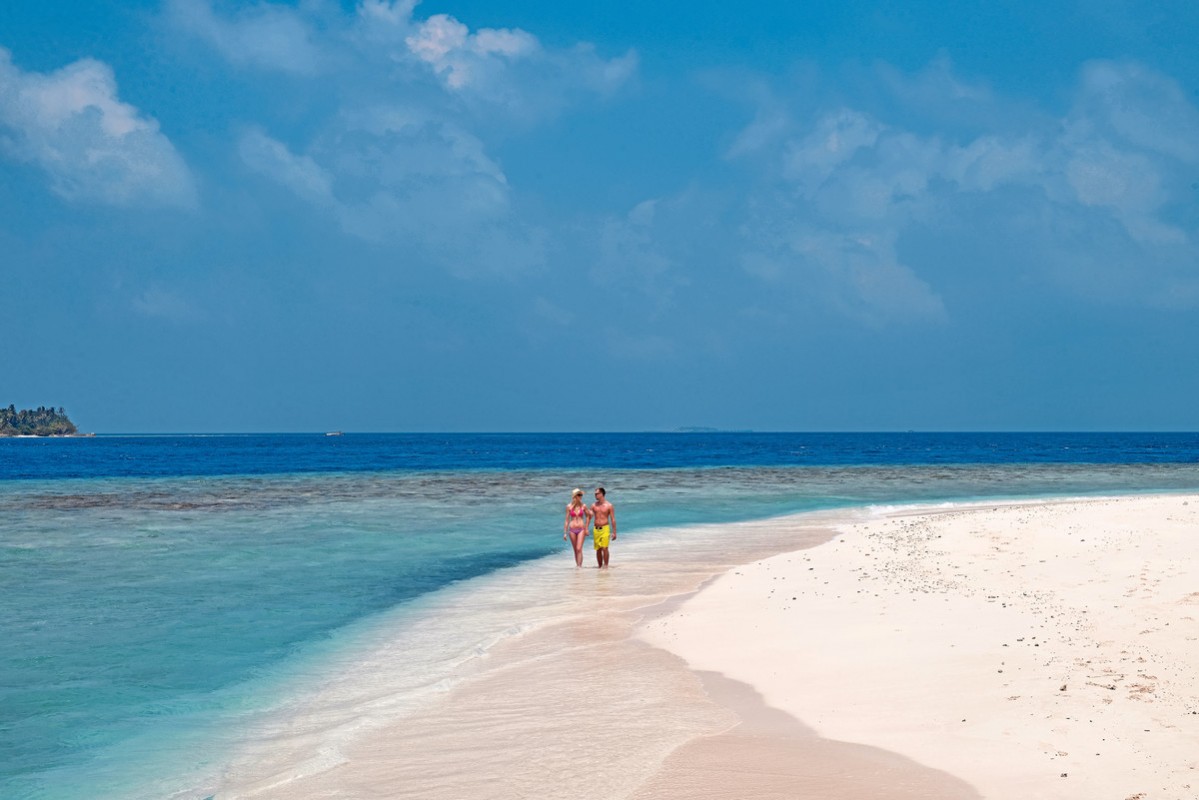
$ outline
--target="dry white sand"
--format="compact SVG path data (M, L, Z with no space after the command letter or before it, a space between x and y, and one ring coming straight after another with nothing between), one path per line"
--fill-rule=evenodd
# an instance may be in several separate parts
M668 615L643 622L638 633L645 641L680 655L693 670L715 672L756 689L768 709L783 710L825 739L875 748L962 779L969 786L948 784L943 796L1007 798L1193 799L1199 791L1199 496L1162 496L988 505L928 513L899 513L841 527L841 535L828 543L731 569ZM754 711L735 698L728 703L745 718L740 771L781 780L757 796L800 796L781 765L810 777L819 766L809 754L807 768L773 752L769 731L754 739ZM651 784L647 796L733 797L737 794L696 775L722 747L704 749L711 736L679 749ZM853 797L909 796L900 780L892 782L893 793L855 789L845 781L824 796ZM692 774L689 789L676 781Z

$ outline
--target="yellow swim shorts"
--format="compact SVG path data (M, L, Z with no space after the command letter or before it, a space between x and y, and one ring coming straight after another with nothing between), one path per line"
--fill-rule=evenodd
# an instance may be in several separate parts
M610 530L610 525L606 525L600 526L598 525L594 527L593 536L594 549L598 550L609 546Z

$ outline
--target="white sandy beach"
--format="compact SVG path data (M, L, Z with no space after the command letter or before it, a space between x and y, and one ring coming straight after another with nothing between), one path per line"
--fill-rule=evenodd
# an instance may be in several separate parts
M726 573L670 615L641 627L644 640L681 655L693 669L713 671L757 689L769 707L790 713L823 738L878 747L959 777L985 798L1096 798L1185 800L1199 794L1199 497L1164 496L998 505L934 513L908 514L843 526L839 538L809 550L775 556ZM705 760L678 755L671 771L676 775L705 769ZM849 798L892 795L836 793Z
M427 618L430 636L450 618L509 630L410 708L392 698L411 652L401 641L345 661L327 686L308 698L229 768L217 798L618 798L632 800L783 798L949 800L1033 798L1180 800L1199 796L1199 569L1199 497L1165 496L875 511L851 510L661 532L642 541L617 542L611 571L575 570L568 554L487 580Z

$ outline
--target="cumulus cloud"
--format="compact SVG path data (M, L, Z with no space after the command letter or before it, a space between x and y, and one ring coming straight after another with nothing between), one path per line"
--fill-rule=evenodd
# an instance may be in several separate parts
M461 275L518 269L539 263L543 257L538 232L520 226L512 217L507 179L476 138L446 121L400 107L376 107L342 115L335 125L299 154L259 128L243 133L238 150L244 165L332 217L344 232L369 242L415 246Z
M724 200L720 194L694 187L673 195L643 200L624 213L588 220L577 234L576 245L589 261L589 278L596 287L621 287L623 319L636 322L675 320L683 313L701 313L699 309L687 306L697 300L696 284L709 289L711 284L699 278L699 273L730 256L724 244L728 239L728 232L720 219ZM706 295L706 290L700 289L698 295Z
M305 81L276 81L273 91L305 101L318 81L328 100L306 122L303 135L294 135L294 120L254 121L240 138L237 152L247 168L297 196L348 234L368 241L415 248L460 272L473 274L509 261L508 272L543 262L544 234L516 222L508 179L486 141L501 125L516 131L558 113L570 104L610 93L631 78L637 66L635 53L604 60L587 43L565 48L546 47L532 33L514 28L472 28L445 13L418 18L412 0L361 0L353 10L318 0L294 6L260 1L230 12L208 0L170 0L167 19L173 26L207 43L238 69L298 75Z
M959 129L926 132L860 108L844 107L820 112L804 126L792 118L784 125L789 133L777 143L768 180L749 201L751 210L743 231L748 246L741 263L759 281L796 283L852 315L877 319L943 319L950 311L922 272L928 265L904 253L904 236L913 230L960 226L1008 229L1012 237L1029 235L1029 215L1050 222L1019 243L1028 261L1071 263L1070 281L1109 286L1127 299L1131 273L1139 259L1142 285L1134 294L1148 301L1192 296L1199 281L1180 266L1199 255L1193 235L1177 222L1178 210L1193 200L1191 185L1199 175L1199 112L1173 80L1138 64L1106 61L1085 65L1070 109L1058 116L1021 113L1024 128L998 131L989 124L966 136ZM1002 101L953 77L940 63L908 82L888 67L882 74L899 99L922 110L939 96L946 105L968 100L980 108L975 121L1002 117ZM988 198L985 218L968 217L982 197ZM1065 241L1078 249L1066 259L1061 252ZM1079 265L1090 264L1090 277Z
M862 150L874 147L884 127L865 114L848 109L842 109L821 117L812 132L801 138L790 140L784 146L782 169L783 176L797 185L800 191L811 196L821 189L838 168L850 161Z
M414 15L416 3L409 0L362 0L351 14L320 1L293 6L260 1L229 14L215 10L211 0L169 0L166 19L176 28L207 43L235 66L303 75L334 74L360 91L405 92L430 79L447 93L446 99L490 109L505 108L518 117L538 117L553 113L584 94L607 94L629 81L637 69L637 57L633 51L606 60L587 43L565 48L545 48L535 35L517 28L471 28L449 14L435 14L423 19Z
M905 106L925 109L943 107L946 101L955 104L965 103L992 106L995 98L990 89L981 83L967 81L956 75L951 60L943 53L923 69L910 76L891 65L881 63L877 68L877 75L882 85Z
M1131 146L1191 164L1199 163L1199 110L1192 104L1184 90L1172 79L1134 62L1095 61L1086 65L1082 73L1081 86L1071 116L1071 123L1092 128L1096 136L1122 141Z
M416 25L413 34L404 39L412 54L432 67L452 89L461 89L477 79L477 74L489 68L489 61L500 60L511 62L535 56L541 48L536 38L524 31L504 29L482 29L472 34L466 25L445 14L437 14Z
M805 222L802 207L777 197L773 209L762 209L741 229L746 245L739 262L746 272L769 286L775 299L816 301L820 306L872 327L919 322L943 322L946 318L945 303L932 287L898 257L896 250L897 232L884 226L821 226Z
M244 163L312 204L337 209L346 230L369 239L381 240L436 229L436 217L455 217L453 227L485 221L504 214L509 203L507 180L498 166L486 156L481 143L472 135L448 122L400 107L378 107L344 115L322 136L318 138L300 155L257 128L242 135L239 151Z
M585 93L607 95L631 81L639 62L634 50L610 59L602 58L588 42L564 48L546 48L535 35L517 28L481 28L472 31L465 23L447 14L436 14L422 20L414 15L415 3L368 0L359 5L347 42L356 58L371 61L382 59L393 65L414 65L437 78L442 87L456 98L489 107L504 107L518 114L540 116L554 111Z
M245 133L239 141L239 153L244 163L255 171L272 179L301 198L316 205L335 205L336 201L333 195L331 175L310 157L293 155L285 144L272 138L260 129L256 128Z
M118 98L116 81L111 68L101 62L85 58L51 73L25 72L13 64L9 52L0 47L0 151L11 158L38 166L48 176L51 189L66 200L124 206L141 204L191 207L197 202L190 171L156 121Z
M206 42L234 64L303 75L314 75L327 65L327 55L317 40L318 32L311 21L288 6L266 3L246 7L227 17L218 15L207 0L168 0L164 10L173 25Z

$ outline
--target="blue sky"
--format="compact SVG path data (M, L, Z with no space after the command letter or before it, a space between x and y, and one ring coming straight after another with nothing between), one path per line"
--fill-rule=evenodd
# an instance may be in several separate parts
M5 1L0 7L0 402L63 405L86 431L283 431L634 430L699 426L767 430L1199 429L1199 85L1199 6L1189 2L918 2L566 4L537 0L405 2L170 0L63 2Z

